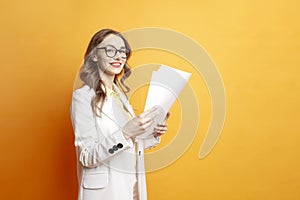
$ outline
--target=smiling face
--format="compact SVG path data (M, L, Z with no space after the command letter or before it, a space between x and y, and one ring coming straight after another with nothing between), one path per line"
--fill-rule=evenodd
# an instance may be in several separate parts
M114 76L120 74L126 62L126 56L124 52L126 49L123 39L116 35L112 34L106 36L102 42L96 47L97 49L96 53L97 59L97 61L99 64L101 72L101 76ZM120 50L121 51L117 51L115 55L114 54L115 49L116 50Z

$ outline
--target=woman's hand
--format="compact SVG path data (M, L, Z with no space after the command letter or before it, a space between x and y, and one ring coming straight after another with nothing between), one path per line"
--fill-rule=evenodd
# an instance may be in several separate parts
M150 127L154 122L159 113L159 108L160 107L156 106L144 112L138 116L127 122L122 129L122 131L126 139L133 137L135 137L144 133L147 132Z
M166 116L165 121L163 123L159 123L154 129L153 135L154 137L158 137L165 134L167 130L167 124L166 122L170 115L170 112L168 112Z

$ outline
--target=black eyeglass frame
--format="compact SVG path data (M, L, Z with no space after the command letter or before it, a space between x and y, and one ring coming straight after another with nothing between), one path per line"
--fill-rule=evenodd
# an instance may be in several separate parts
M120 56L124 59L128 58L127 57L127 55L130 51L130 49L124 48L119 49L119 51L116 47L109 45L108 46L102 47L97 47L97 49L104 49L105 51L106 56L110 58L112 58L116 56L118 52L122 55L123 54L125 53L125 56ZM115 54L113 56L109 56L107 52L108 47L109 48L111 48L115 49ZM125 52L120 52L124 50L125 50Z

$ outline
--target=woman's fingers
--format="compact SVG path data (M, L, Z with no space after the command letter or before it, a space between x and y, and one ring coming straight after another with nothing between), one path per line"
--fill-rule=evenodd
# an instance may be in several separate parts
M137 129L139 131L146 132L150 126L154 123L154 120L150 118L142 118L144 119L137 120L136 130Z
M154 132L159 133L165 133L167 131L167 127L161 127L159 128L154 128Z
M153 135L156 137L160 136L165 134L167 130L167 124L160 124L162 123L158 124L157 125L154 129L154 131Z
M139 122L139 123L141 126L151 121L154 121L155 119L159 114L158 109L157 107L153 107L153 108L141 114L137 117L137 119Z
M168 112L166 116L165 121L170 117L170 112Z
M140 114L138 117L143 118L147 117L149 115L154 115L152 114L158 112L159 106L155 106L150 109Z
M163 126L159 127L156 127L153 129L161 131L166 131L167 130L167 126Z
M166 124L167 121L170 116L170 112L168 112L163 123L164 124Z
M154 122L156 117L158 116L156 115L152 115L144 118L142 118L139 120L141 125L142 125L149 122Z
M150 126L154 123L154 121L150 121L146 123L141 126L142 130L146 132Z
M134 124L135 124L132 130L133 131L136 133L133 135L139 135L144 133L148 131L148 130L153 124L156 120L154 119L162 112L160 112L161 107L157 106L155 106L150 109L142 113L134 119ZM154 131L155 134L160 135L164 134L167 130L167 126L166 121L162 122L164 123L157 124L153 131ZM167 120L170 114L168 112L165 119L166 120Z
M157 127L167 127L169 125L165 122L163 123L159 123L158 122Z

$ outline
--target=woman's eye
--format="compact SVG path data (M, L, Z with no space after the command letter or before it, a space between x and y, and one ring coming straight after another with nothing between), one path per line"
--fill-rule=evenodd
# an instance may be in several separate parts
M116 51L113 49L107 49L105 50L109 53L112 53Z
M129 51L129 50L125 48L123 49L121 49L120 52L125 54L130 52Z

